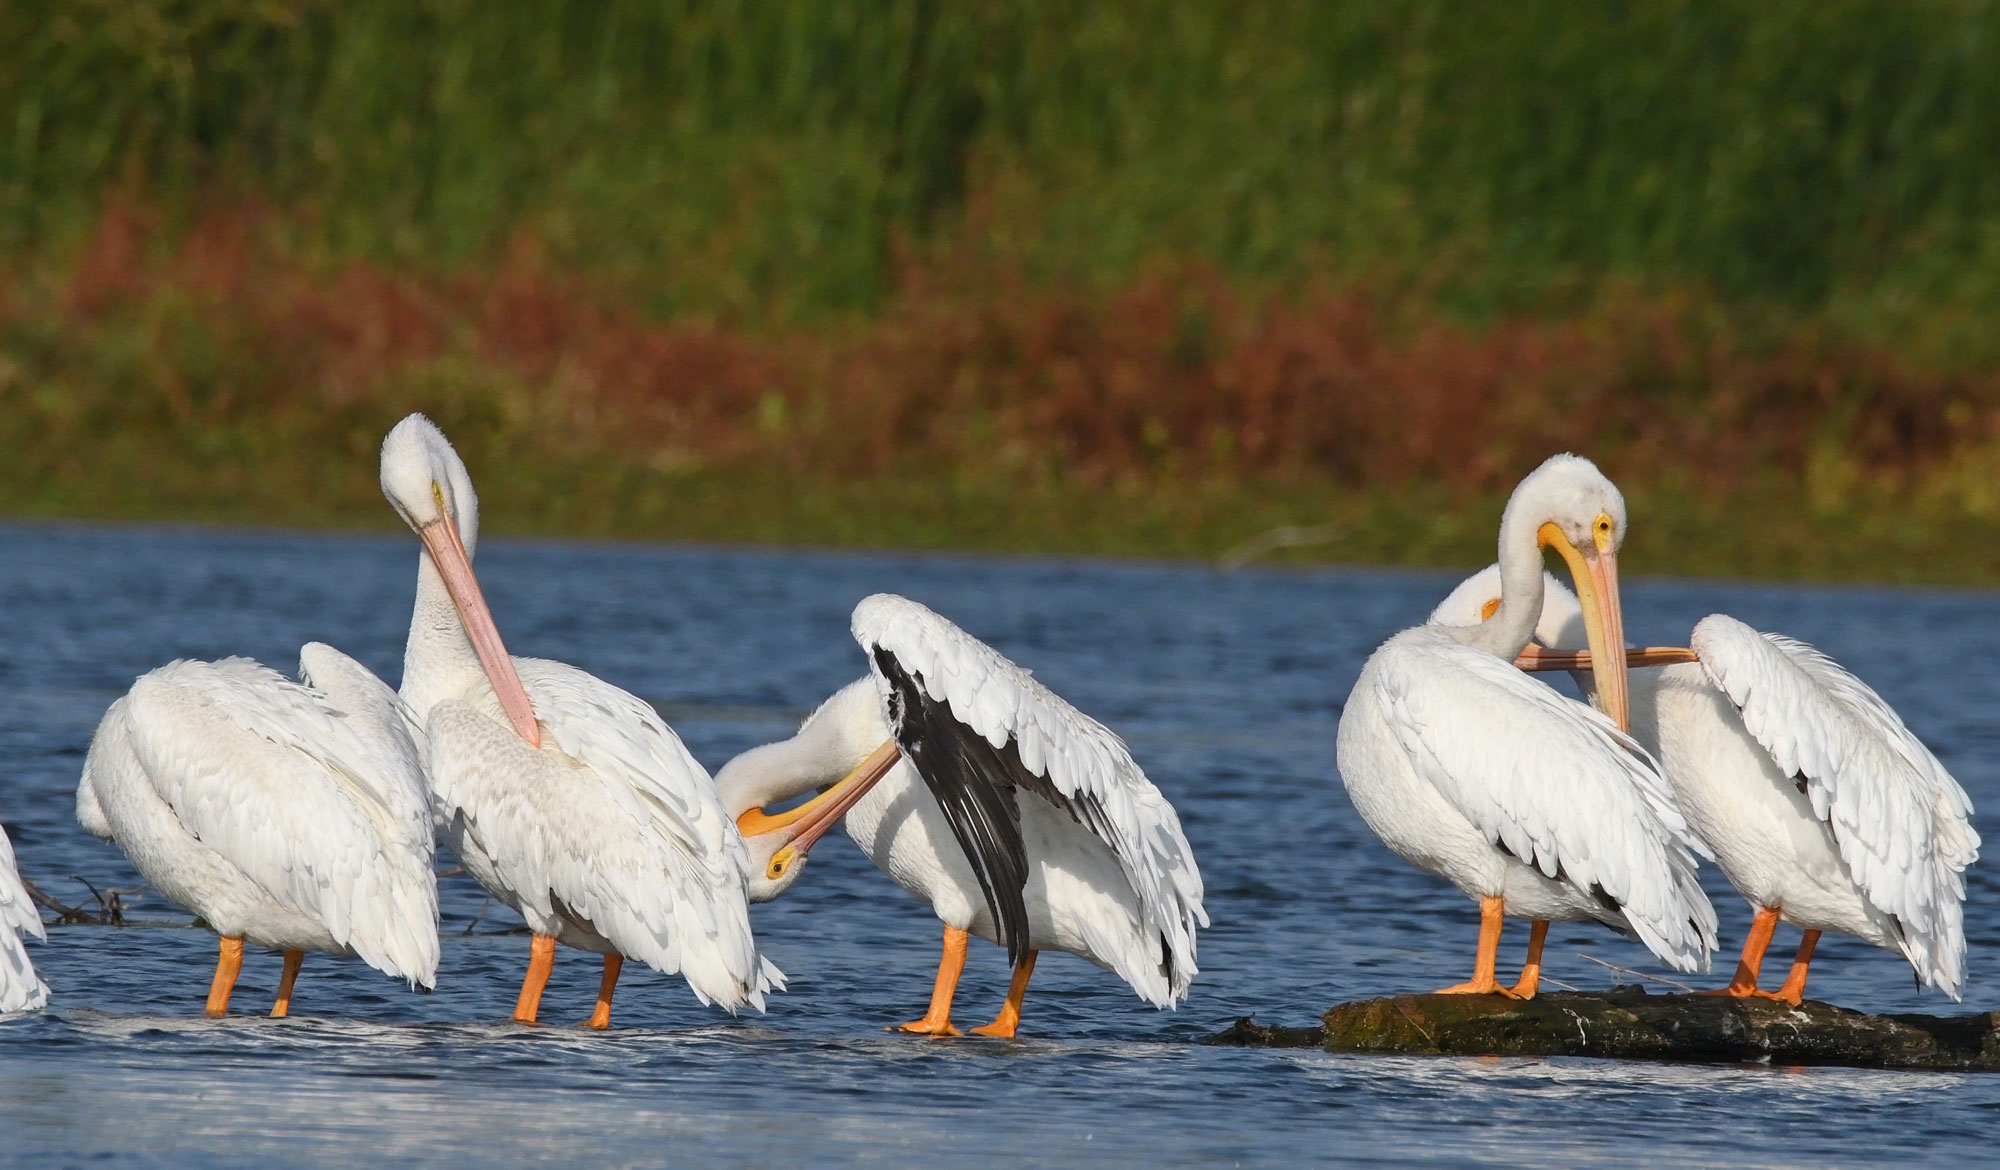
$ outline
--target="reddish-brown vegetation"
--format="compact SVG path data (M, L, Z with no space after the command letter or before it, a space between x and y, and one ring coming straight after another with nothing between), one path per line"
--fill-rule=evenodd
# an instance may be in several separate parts
M878 475L1143 486L1165 482L1345 484L1364 488L1429 483L1458 496L1495 492L1554 449L1589 451L1629 482L1671 483L1709 497L1760 485L1920 485L1925 472L1988 445L2000 407L2000 379L1989 373L1928 372L1797 324L1756 334L1701 299L1626 294L1564 319L1506 320L1476 328L1350 290L1256 295L1199 266L1163 272L1109 293L1045 287L969 262L908 263L892 305L877 317L786 328L650 319L581 280L551 269L527 240L487 272L416 272L292 255L280 218L236 204L170 231L133 201L112 201L88 244L61 274L18 274L0 297L0 392L79 431L152 422L197 445L208 432L271 433L293 442L334 433L358 457L390 419L416 407L509 452L675 473L768 467L797 481ZM215 459L259 457L223 443Z

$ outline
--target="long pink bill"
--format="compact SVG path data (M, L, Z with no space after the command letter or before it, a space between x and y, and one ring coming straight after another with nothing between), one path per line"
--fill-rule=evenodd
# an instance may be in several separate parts
M455 525L446 517L418 527L417 534L437 566L460 617L468 637L496 695L514 728L532 746L540 746L541 732L531 703L499 634Z

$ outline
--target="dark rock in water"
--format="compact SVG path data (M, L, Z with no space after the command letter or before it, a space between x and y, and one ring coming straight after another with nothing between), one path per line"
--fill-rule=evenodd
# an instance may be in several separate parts
M1766 1000L1697 995L1649 995L1641 988L1621 987L1605 993L1548 993L1524 1002L1496 996L1405 995L1338 1005L1326 1011L1319 1028L1266 1027L1246 1017L1211 1043L1272 1047L1322 1047L1335 1052L1457 1055L1578 1056L1665 1061L1829 1065L1887 1069L2000 1071L2000 1012L1944 1017L1921 1015L1872 1016L1811 1000L1796 1008Z
M1326 1032L1324 1027L1296 1027L1258 1024L1253 1017L1241 1017L1228 1030L1208 1038L1205 1042L1212 1045L1225 1046L1286 1048L1320 1047L1325 1044Z

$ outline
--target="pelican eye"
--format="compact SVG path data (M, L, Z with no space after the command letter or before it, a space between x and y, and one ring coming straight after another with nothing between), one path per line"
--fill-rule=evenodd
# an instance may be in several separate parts
M775 881L781 879L788 871L792 862L796 856L796 850L792 845L788 845L774 853L767 865L766 875L768 879Z
M1592 535L1595 546L1601 552L1607 552L1611 550L1614 532L1614 524L1612 518L1607 514L1601 513L1594 522Z

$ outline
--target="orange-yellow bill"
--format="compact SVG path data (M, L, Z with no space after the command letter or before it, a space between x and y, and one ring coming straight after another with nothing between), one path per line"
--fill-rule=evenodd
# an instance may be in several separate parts
M746 838L792 829L793 835L785 847L774 853L768 867L768 875L775 880L793 862L804 858L816 842L836 824L902 757L895 739L886 741L844 777L821 794L790 810L769 816L760 808L748 810L738 818L738 828Z
M1598 701L1602 710L1623 730L1629 728L1629 695L1627 687L1627 664L1618 587L1616 554L1610 517L1600 515L1589 547L1580 551L1554 523L1544 524L1538 533L1541 546L1557 550L1569 568L1583 613Z

